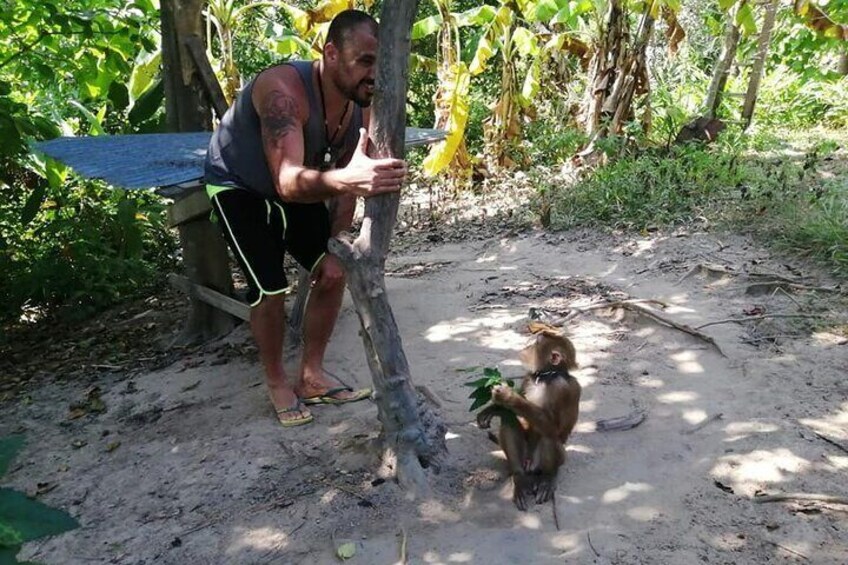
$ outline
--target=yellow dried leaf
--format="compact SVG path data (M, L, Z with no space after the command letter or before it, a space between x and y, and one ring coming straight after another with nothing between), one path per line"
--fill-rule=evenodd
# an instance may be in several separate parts
M428 155L423 164L423 170L426 175L433 176L446 168L452 160L464 137L464 133L467 122L469 107L468 94L470 83L470 75L465 63L460 63L453 64L446 75L447 79L443 93L443 99L448 102L449 109L447 123L444 127L448 133L446 139L432 146Z

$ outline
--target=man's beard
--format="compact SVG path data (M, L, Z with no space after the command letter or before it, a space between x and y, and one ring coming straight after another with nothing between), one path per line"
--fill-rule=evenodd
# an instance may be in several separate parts
M359 92L360 88L364 86L373 86L374 83L369 81L362 81L354 87L350 89L345 93L348 98L352 100L361 107L366 108L371 105L373 98L373 92L369 95L360 95Z

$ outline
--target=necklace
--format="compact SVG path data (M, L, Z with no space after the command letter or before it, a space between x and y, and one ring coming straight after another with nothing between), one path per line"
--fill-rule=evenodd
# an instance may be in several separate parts
M332 158L331 151L332 146L340 130L347 113L349 104L347 101L344 107L343 112L332 138L329 134L329 129L327 121L327 114L323 89L322 74L319 67L318 79L324 125L325 133L325 138L327 141L327 146L324 153L324 163L329 164Z

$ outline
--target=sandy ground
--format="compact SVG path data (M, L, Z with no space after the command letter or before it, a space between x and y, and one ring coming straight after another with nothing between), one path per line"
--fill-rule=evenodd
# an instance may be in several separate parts
M316 408L314 425L285 430L274 421L250 339L243 327L212 346L158 370L129 377L116 371L73 381L54 379L32 390L28 402L6 402L0 415L0 433L25 432L28 443L3 484L32 492L40 482L56 487L38 498L75 515L82 527L60 536L27 544L19 557L47 563L337 563L333 546L351 540L357 550L350 563L385 564L398 562L404 544L409 563L770 563L775 562L848 563L848 505L807 501L755 502L754 495L797 492L848 496L848 452L837 445L848 446L848 344L832 320L845 321L845 307L832 294L790 289L751 295L752 272L771 272L798 279L800 265L769 254L743 237L702 234L656 234L637 239L579 231L553 235L533 231L456 243L425 241L391 257L387 285L415 381L435 392L448 427L449 454L441 473L432 477L433 499L409 502L394 483L376 477L376 407L371 403ZM721 348L622 309L588 311L565 326L577 347L583 393L580 422L567 447L569 459L557 485L558 532L549 504L521 514L512 506L501 453L473 423L464 383L476 374L468 368L497 365L506 375L520 375L514 354L525 342L529 308L553 317L603 298L654 298L669 304L663 315L691 326L731 318L781 313L816 315L825 318L780 318L724 323L703 328ZM355 386L370 381L352 305L346 300L327 358L327 369ZM84 398L92 383L99 386L108 411L68 420L69 404ZM647 414L644 423L627 431L598 432L594 422L637 411ZM724 265L737 274L690 270L700 264ZM820 276L809 284L830 284ZM175 312L170 325L182 323Z

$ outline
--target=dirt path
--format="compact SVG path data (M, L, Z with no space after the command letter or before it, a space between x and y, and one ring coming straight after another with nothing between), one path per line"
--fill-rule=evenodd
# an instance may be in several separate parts
M409 563L695 563L848 562L848 505L803 501L756 503L757 493L813 493L848 496L848 452L821 437L848 448L848 347L844 336L815 329L821 318L754 319L705 327L726 357L708 343L630 312L598 310L579 316L566 326L576 345L584 394L580 422L568 448L569 461L559 481L557 532L548 506L521 513L512 508L499 454L471 422L464 368L498 365L508 376L520 373L513 356L527 338L525 328L531 306L554 318L572 306L602 299L655 298L669 304L663 315L691 326L724 319L789 313L820 316L845 323L846 309L834 294L749 286L762 281L744 273L768 272L799 280L800 274L743 238L706 235L653 236L634 240L581 231L551 236L534 232L459 244L432 244L390 260L390 297L415 379L435 393L450 427L450 453L429 502L406 502L396 486L373 475L377 409L370 403L316 409L316 424L286 431L275 425L245 329L236 331L212 351L127 380L116 374L97 380L108 411L68 420L68 404L84 397L87 384L58 381L33 390L30 403L6 404L0 417L0 432L25 431L29 445L3 482L23 491L45 482L56 486L40 499L71 511L83 527L58 537L28 544L19 557L49 563L333 563L333 541L355 541L354 564L397 563L404 530ZM346 302L326 366L350 384L366 384L369 379L355 313ZM597 432L596 420L629 414L636 409L648 415L642 425L627 431ZM690 270L699 264L724 265L736 273ZM245 351L247 355L221 355L221 351Z

